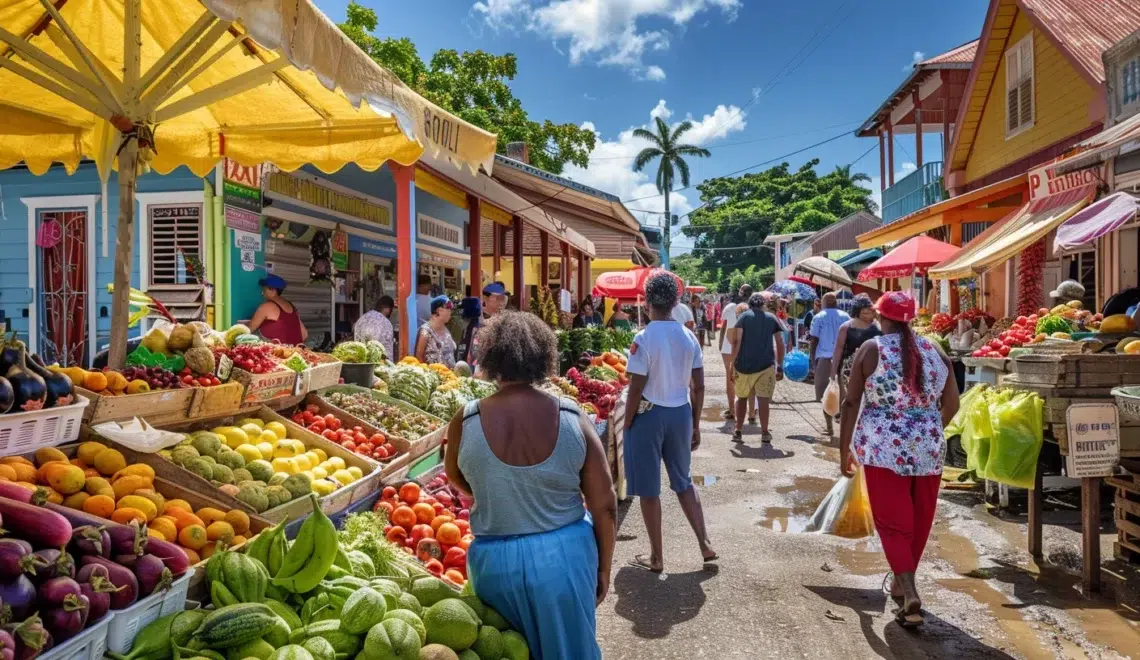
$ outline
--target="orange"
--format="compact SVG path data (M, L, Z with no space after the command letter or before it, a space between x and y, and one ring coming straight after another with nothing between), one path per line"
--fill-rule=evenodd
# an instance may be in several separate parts
M432 520L430 524L433 530L433 531L437 532L440 526L445 523L454 521L454 517L449 514L442 514L437 516Z
M124 507L116 510L111 516L112 521L122 524L127 524L132 520L136 521L141 525L145 525L147 522L146 514L140 510L129 507Z
M419 502L421 494L421 488L416 482L408 482L400 487L399 492L399 496L400 500L407 504L411 505Z
M101 494L92 496L82 502L82 510L89 514L108 519L115 513L116 502L111 496Z
M182 528L178 535L178 540L180 544L193 550L203 550L208 541L206 528L199 524L190 524Z
M178 530L174 519L167 516L159 516L149 523L149 529L154 530L162 534L165 539L170 542L177 542Z
M229 524L237 535L241 535L250 531L250 524L249 517L245 512L235 509L226 512L224 521Z
M417 503L412 508L418 523L423 524L430 524L436 516L436 511L430 504L424 503Z
M398 506L393 512L390 518L393 525L409 529L417 523L418 518L415 512L409 506Z
M211 541L221 541L229 544L235 535L234 529L229 523L219 520L208 525L207 530L207 538Z
M205 530L206 525L199 517L188 511L179 507L168 507L164 514L174 519L176 526L180 531L184 531L187 526L197 526Z
M436 538L442 545L455 545L461 540L462 534L459 527L454 523L448 522L441 525L436 532Z

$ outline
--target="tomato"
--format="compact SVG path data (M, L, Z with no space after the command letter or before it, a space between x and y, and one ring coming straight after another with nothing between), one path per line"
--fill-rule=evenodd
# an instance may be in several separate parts
M342 443L343 448L349 451L356 451L356 445L350 440Z
M368 441L368 437L363 433L358 431L352 433L354 441L360 444Z
M1011 351L1010 346L1006 345L1001 347L998 352L1003 357L1007 357Z
M373 452L375 448L373 444L369 442L363 442L358 445L360 452L364 454L369 455Z
M1028 322L1028 318L1023 315L1016 317L1015 323L1016 325L1023 326Z
M312 412L306 409L301 414L305 421L306 425L313 423L315 418Z
M993 339L988 345L991 350L995 351L999 349L1003 345L1001 341L997 339Z
M295 413L290 419L295 423L304 426L304 421L300 413Z
M181 382L188 385L191 385L195 383L195 379L192 375L186 374L181 377Z
M329 440L336 441L337 439L337 433L331 429L327 429L322 432L322 436Z
M202 385L203 386L210 386L211 384L210 378L206 377L207 376L203 376L198 378L198 383Z
M339 421L338 418L331 414L327 414L323 417L327 425L331 426L335 421Z
M380 433L374 433L369 440L369 441L378 446L383 444L387 441L384 435Z
M362 432L363 430L363 428L359 426L354 426L352 429L353 432Z
M392 486L385 486L382 491L381 498L384 500L388 500L396 497L397 493L397 489Z

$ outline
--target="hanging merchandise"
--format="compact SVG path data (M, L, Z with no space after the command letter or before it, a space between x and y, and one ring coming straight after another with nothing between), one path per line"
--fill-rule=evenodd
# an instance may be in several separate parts
M1017 294L1018 298L1017 315L1028 316L1034 314L1043 300L1043 276L1045 260L1045 237L1028 247L1019 255L1017 271Z
M332 284L332 278L336 275L332 260L330 235L327 231L317 230L314 234L309 245L311 259L309 269L310 283L325 283Z

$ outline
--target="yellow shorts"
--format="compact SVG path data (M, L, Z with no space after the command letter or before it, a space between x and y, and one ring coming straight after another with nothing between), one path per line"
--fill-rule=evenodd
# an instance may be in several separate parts
M736 397L742 399L748 398L752 396L768 399L772 398L776 383L776 377L775 366L771 366L763 371L747 374L737 372L734 380Z

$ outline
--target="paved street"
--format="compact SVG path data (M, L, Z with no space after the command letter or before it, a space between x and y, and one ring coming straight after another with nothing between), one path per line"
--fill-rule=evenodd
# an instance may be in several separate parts
M735 446L719 412L725 407L724 372L718 354L706 348L707 395L702 447L694 455L693 474L698 483L712 540L721 557L716 566L702 567L699 551L674 497L664 496L666 573L660 576L626 565L633 555L649 551L637 503L623 503L611 594L599 611L598 634L605 657L626 659L707 658L1140 658L1140 600L1135 593L1118 593L1116 577L1132 569L1106 560L1106 596L1088 600L1079 591L1079 530L1075 513L1060 504L1048 517L1045 535L1051 566L1038 570L1026 552L1024 517L1001 519L987 512L979 492L943 491L934 530L919 576L929 623L917 633L904 631L892 622L891 604L880 587L887 568L875 539L854 540L796 532L838 477L838 448L822 434L822 418L808 385L781 382L772 416L773 446L761 448L758 427L745 427L745 444ZM1111 559L1112 536L1102 537L1105 559Z

